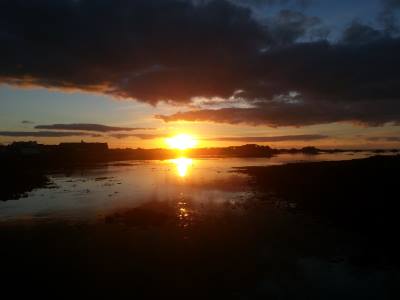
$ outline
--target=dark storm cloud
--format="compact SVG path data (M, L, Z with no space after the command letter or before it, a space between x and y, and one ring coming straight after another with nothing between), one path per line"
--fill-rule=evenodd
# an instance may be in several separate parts
M311 37L315 36L319 38L321 37L326 38L329 33L329 31L323 31L322 22L318 17L311 17L306 15L301 12L286 9L280 11L277 15L268 22L269 30L273 40L273 44L282 46L292 44L300 38L307 36L307 33ZM322 35L320 35L324 32L326 32Z
M400 0L382 0L383 5L383 9L381 13L379 15L378 19L384 26L386 32L391 33L399 33L399 25L397 17L396 19L396 14L400 8Z
M240 78L237 72L245 68L252 56L269 40L262 26L252 19L250 10L242 7L238 7L226 1L206 1L202 4L196 5L190 1L174 0L101 0L95 1L87 0L73 1L69 0L13 1L0 1L0 39L1 44L0 53L1 64L0 75L3 82L41 85L47 87L74 88L102 91L116 96L137 98L141 100L154 103L160 100L188 101L190 97L197 95L207 96L220 95L228 96L236 87Z
M299 141L311 141L324 139L329 138L329 136L323 135L314 135L310 134L312 135L297 135L275 136L271 136L267 137L263 136L259 137L228 137L214 138L211 140L216 141L240 142L252 143L269 142L276 142Z
M272 127L289 126L299 127L309 125L313 125L340 122L349 122L366 126L377 126L382 125L388 122L392 122L398 125L400 118L400 105L399 101L362 101L346 103L332 103L328 101L314 101L314 103L281 103L271 102L255 108L237 108L207 109L181 112L171 115L157 115L156 118L164 120L166 122L179 121L183 120L188 121L205 121L221 123L238 124L246 124L254 126L260 125L264 125Z
M79 123L77 124L61 124L43 125L39 125L35 126L35 129L58 130L74 130L85 131L104 132L123 131L146 130L150 130L155 128L143 128L123 127L119 127L97 124Z
M197 110L179 113L169 116L157 116L166 121L184 120L195 121L211 121L235 124L244 123L255 125L282 126L298 126L339 122L350 122L373 126L381 125L391 122L398 124L400 120L400 73L397 71L400 67L400 40L376 33L373 29L354 23L346 30L342 42L335 44L325 41L306 43L296 43L284 48L274 49L262 54L256 68L253 69L253 80L248 81L249 87L241 86L244 91L240 96L249 99L255 99L253 108L228 108L216 110Z
M233 3L242 5L247 6L261 6L266 5L270 6L274 5L283 6L293 4L302 7L306 7L310 5L311 3L315 1L316 0L231 0Z
M0 131L0 136L7 137L65 137L82 136L97 137L101 137L102 135L97 134L93 134L82 132L67 132L63 131L59 132L55 131L34 131L30 132L22 131Z
M329 31L320 19L290 10L283 10L262 24L254 19L251 8L228 1L139 0L135 1L121 0L62 0L20 1L2 0L0 4L0 81L17 84L99 91L121 97L129 97L150 103L166 100L187 104L193 96L229 98L241 89L240 97L255 107L186 112L171 116L160 116L166 120L184 119L209 120L218 122L260 124L275 126L293 125L297 126L344 121L375 125L400 121L400 40L389 30L379 31L371 27L355 22L346 29L341 40L332 42L325 39ZM294 98L287 95L297 94Z
M350 26L345 29L342 40L344 43L357 44L365 44L378 41L384 38L386 36L383 32L373 28L370 26L363 24L358 21L353 21Z

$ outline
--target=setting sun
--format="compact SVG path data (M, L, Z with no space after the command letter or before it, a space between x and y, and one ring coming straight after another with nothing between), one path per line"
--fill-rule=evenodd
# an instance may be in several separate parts
M192 136L187 134L180 134L167 139L166 138L166 142L170 148L175 149L184 150L189 149L194 147L197 143L196 139Z

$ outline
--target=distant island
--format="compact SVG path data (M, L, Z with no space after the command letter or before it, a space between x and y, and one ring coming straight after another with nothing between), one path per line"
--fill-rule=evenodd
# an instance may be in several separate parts
M204 148L195 148L182 151L171 149L158 148L152 149L132 148L120 149L113 149L109 148L107 143L88 143L83 141L76 143L61 143L58 145L50 145L40 144L35 141L27 142L14 142L6 146L0 145L0 161L2 164L27 163L32 164L51 165L79 164L131 160L158 160L171 159L183 155L194 158L217 157L270 157L280 154L299 154L299 153L312 155L324 153L355 152L361 152L366 150L352 149L354 150L330 149L321 149L311 146L301 148L281 149L274 149L269 146L253 144L247 144L239 146ZM370 151L377 153L389 152L396 153L400 151L396 149L390 150L383 150L378 149Z

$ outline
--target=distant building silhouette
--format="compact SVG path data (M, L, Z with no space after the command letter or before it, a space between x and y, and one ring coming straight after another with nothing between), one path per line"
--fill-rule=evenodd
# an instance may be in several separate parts
M26 142L14 142L10 145L8 147L9 150L14 153L25 156L36 155L43 153L43 150L40 144L39 144L35 141L28 141Z
M92 153L100 152L104 152L108 150L108 144L106 143L87 143L83 141L79 142L81 143L60 143L59 146L59 150L63 151L72 152L94 152Z

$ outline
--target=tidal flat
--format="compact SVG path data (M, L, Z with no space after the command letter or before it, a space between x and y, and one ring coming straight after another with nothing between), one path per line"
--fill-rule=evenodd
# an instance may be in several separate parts
M269 297L276 299L398 299L399 265L396 233L398 226L397 176L400 166L400 156L380 156L353 160L301 162L286 164L287 160L265 166L265 161L229 161L229 167L222 167L216 160L197 162L182 176L172 163L163 162L139 165L114 166L76 171L67 174L50 174L48 179L59 188L32 190L25 198L3 202L0 211L3 215L0 227L3 287L5 292L12 292L15 296L38 295L67 296L157 298L165 297L203 299L207 298L258 299ZM149 188L142 190L135 189L135 182ZM71 190L65 192L63 184L69 186ZM147 174L147 183L143 181L143 174ZM120 193L108 197L114 190ZM90 192L84 192L81 187L86 187ZM42 197L45 190L50 193Z

